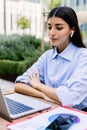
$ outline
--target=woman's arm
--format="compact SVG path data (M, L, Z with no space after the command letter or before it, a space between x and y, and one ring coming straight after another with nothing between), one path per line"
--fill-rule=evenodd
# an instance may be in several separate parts
M46 95L48 97L58 103L58 105L62 105L56 94L55 89L56 88L52 88L46 85L41 83L41 84L37 86L39 87L35 88L40 91Z
M26 95L33 96L39 98L41 98L48 101L54 102L59 104L58 101L54 100L46 95L42 92L34 88L27 85L27 84L22 83L18 82L20 83L16 83L14 87L15 88L15 92L18 92ZM53 97L54 97L54 96L53 95Z
M15 88L15 92L23 93L24 94L36 97L40 98L44 98L44 94L41 92L31 87L24 83L16 83L14 87Z
M39 71L37 74L33 72L31 76L29 76L29 81L32 87L37 90L39 91L51 99L55 101L60 105L61 105L61 103L56 94L55 89L55 88L50 87L42 83L41 84L39 77L40 79L39 75Z

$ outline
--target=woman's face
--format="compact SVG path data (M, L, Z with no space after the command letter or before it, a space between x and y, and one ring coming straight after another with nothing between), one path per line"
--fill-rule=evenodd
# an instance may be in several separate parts
M62 18L58 17L51 17L50 19L49 17L48 24L48 34L50 41L51 45L54 46L58 47L58 51L61 52L66 48L70 41L69 42L71 31L72 33L72 30L69 26Z

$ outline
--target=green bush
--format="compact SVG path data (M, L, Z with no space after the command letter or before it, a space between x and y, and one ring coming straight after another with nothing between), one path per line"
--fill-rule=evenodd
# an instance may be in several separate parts
M15 75L17 71L15 70L17 70L18 62L7 60L0 60L0 74L8 74L6 75L10 74Z
M10 78L14 76L16 77L16 76L20 75L26 71L26 69L28 69L38 58L43 52L41 50L41 39L36 39L35 36L31 36L25 35L22 36L18 35L14 35L10 36L0 36L0 75L6 75L7 79L9 76ZM49 48L49 44L46 43L45 46L45 51Z
M20 61L26 59L26 57L31 56L32 51L33 51L39 47L40 47L41 41L40 39L35 39L37 38L30 36L26 35L24 36L9 36L5 38L4 37L0 37L0 41L3 41L1 42L0 43L0 59L7 59L15 61Z
M15 75L19 75L23 73L24 71L25 73L25 70L31 66L38 58L42 53L41 51L35 50L32 54L33 57L31 58L32 57L27 57L26 59L22 61L18 61L4 60L0 60L0 74L6 74Z

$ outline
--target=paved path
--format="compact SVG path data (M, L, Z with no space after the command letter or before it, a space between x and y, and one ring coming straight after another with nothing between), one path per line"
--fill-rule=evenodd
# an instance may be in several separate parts
M4 93L5 95L7 93L8 95L9 92L13 92L14 90L14 84L16 83L13 82L1 79L0 80L0 86Z

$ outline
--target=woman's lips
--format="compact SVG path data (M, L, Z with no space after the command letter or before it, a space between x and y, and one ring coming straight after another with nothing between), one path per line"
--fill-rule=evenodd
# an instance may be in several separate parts
M53 38L50 38L50 39L53 43L58 39Z

